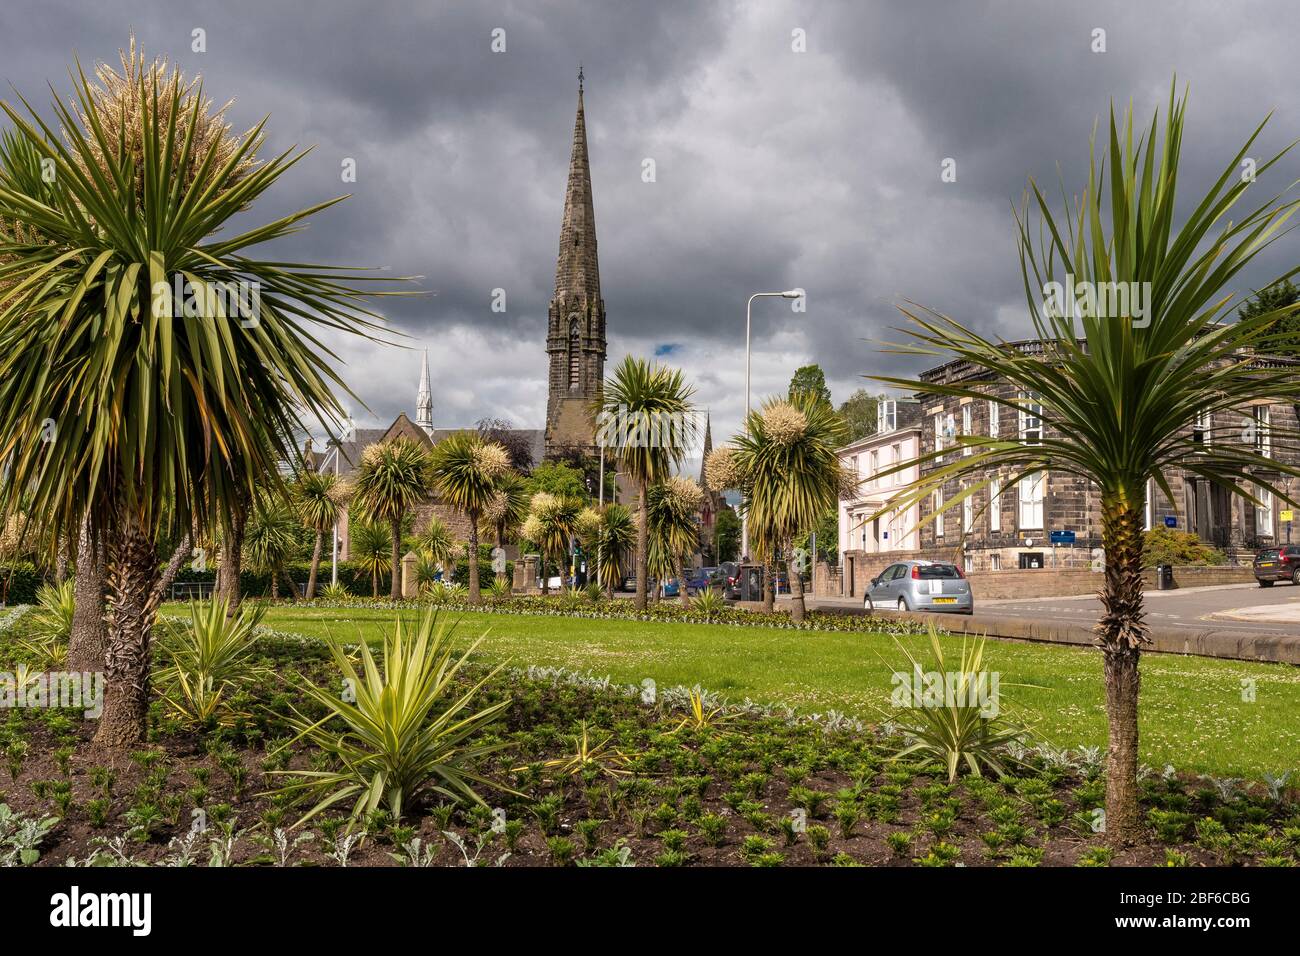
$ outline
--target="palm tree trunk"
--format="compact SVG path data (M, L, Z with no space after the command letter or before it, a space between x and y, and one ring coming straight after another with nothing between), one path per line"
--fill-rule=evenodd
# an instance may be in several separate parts
M314 598L316 593L318 572L323 544L323 532L317 529L305 596L306 601Z
M474 511L469 511L468 515L470 523L469 542L469 590L468 599L470 604L479 604L481 599L479 573L478 514Z
M638 482L638 496L639 512L637 526L637 550L635 558L636 591L634 607L639 611L645 610L647 604L648 582L648 513L647 508L648 482L643 480Z
M676 573L679 586L679 602L684 608L690 604L684 573L684 562L680 557L676 564Z
M1102 502L1103 547L1106 557L1104 584L1100 597L1104 612L1096 628L1102 646L1109 738L1106 773L1105 828L1108 843L1119 848L1133 844L1140 836L1137 775L1139 756L1138 708L1140 685L1139 661L1142 645L1149 642L1145 625L1142 599L1143 515L1123 499Z
M547 553L545 548L542 547L540 557L541 581L542 587L542 597L549 597L549 577L547 571Z
M790 585L791 595L791 617L793 622L799 623L804 620L806 613L802 580L796 568L792 540L787 539L785 543L786 563L787 574Z
M153 597L159 574L155 546L151 535L142 527L137 514L123 507L109 547L108 580L110 593L108 643L105 665L105 695L103 710L93 742L95 747L114 752L125 751L137 746L145 740L150 678L151 634L157 605Z
M152 597L156 606L166 598L167 591L174 581L185 558L192 553L192 536L187 532L182 537L157 583Z
M297 600L297 592L292 578L287 567L281 566L278 572L283 578L286 584L289 602L293 602Z
M70 556L69 539L65 533L60 533L58 537L58 545L55 576L56 583L63 584L67 578Z
M390 563L391 567L390 600L397 601L401 599L400 562L401 528L400 517L392 520L391 533L391 548Z
M95 540L88 518L81 522L78 540L74 584L74 613L68 649L68 669L73 672L96 672L103 670L108 643L108 633L105 617L105 556L103 543Z
M372 597L376 599L378 598L379 585L379 574L377 565L372 565Z
M227 539L223 544L216 588L218 595L226 601L228 617L234 617L242 600L240 577L242 566L242 548L246 518L246 508L241 498L232 508L230 518L230 526L227 530Z

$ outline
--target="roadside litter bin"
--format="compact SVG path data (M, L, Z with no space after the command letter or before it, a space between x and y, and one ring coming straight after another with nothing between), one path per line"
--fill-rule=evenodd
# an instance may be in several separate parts
M1168 564L1159 564L1156 569L1157 585L1157 589L1162 591L1175 589L1176 585L1174 581L1173 572L1173 566Z

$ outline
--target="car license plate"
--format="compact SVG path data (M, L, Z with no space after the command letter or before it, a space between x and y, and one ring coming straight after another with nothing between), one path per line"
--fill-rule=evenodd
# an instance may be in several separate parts
M1266 568L1270 568L1275 566L1275 562L1261 562L1260 567Z
M940 604L947 604L956 603L956 598L948 597L933 597L933 603Z

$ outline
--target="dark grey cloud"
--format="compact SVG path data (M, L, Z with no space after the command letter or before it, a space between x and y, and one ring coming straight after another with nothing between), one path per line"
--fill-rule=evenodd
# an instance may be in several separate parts
M46 80L66 91L70 59L111 60L133 31L146 48L202 74L213 98L236 100L230 116L242 128L271 113L269 149L316 145L257 212L268 218L346 191L354 195L275 252L418 275L429 296L383 304L392 324L431 353L440 425L464 424L489 414L537 427L544 415L544 336L573 118L577 62L586 67L588 124L611 363L629 351L662 356L685 367L722 436L735 426L742 410L744 301L751 292L798 286L809 290L807 314L770 299L755 306L754 392L759 396L783 389L793 368L812 360L822 364L840 401L870 373L903 366L874 347L899 321L898 300L919 300L1007 338L1028 334L1009 211L1030 174L1055 190L1058 170L1071 193L1082 185L1093 122L1132 100L1142 116L1165 103L1173 73L1192 88L1182 188L1189 197L1209 182L1267 111L1278 110L1256 156L1281 147L1300 131L1300 106L1294 100L1293 14L1286 3L1100 2L1082 5L1005 2L848 3L240 2L50 2L0 11L6 50L0 76L43 105ZM344 375L381 421L413 405L419 354L361 343L337 343L347 362ZM1248 290L1295 263L1295 242L1281 241L1240 284ZM1259 188L1282 188L1297 178L1298 162L1290 157ZM941 183L938 164L947 156L957 161L957 183ZM344 157L357 161L357 183L339 182ZM1106 29L1107 53L1090 52L1092 29ZM190 51L192 29L207 30L207 53ZM506 30L507 53L490 52L491 30ZM495 288L506 289L508 312L489 310ZM791 51L791 30L807 33L807 53ZM656 183L641 181L646 157L656 161Z

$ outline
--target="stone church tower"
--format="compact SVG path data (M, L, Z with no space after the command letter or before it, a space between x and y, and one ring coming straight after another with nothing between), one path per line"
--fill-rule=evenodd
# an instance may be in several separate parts
M595 454L594 419L590 407L601 391L606 350L606 314L601 295L594 213L584 114L582 76L580 69L577 109L557 262L554 298L550 301L547 343L549 361L548 400L545 436L545 453L548 458L567 450L578 449Z

